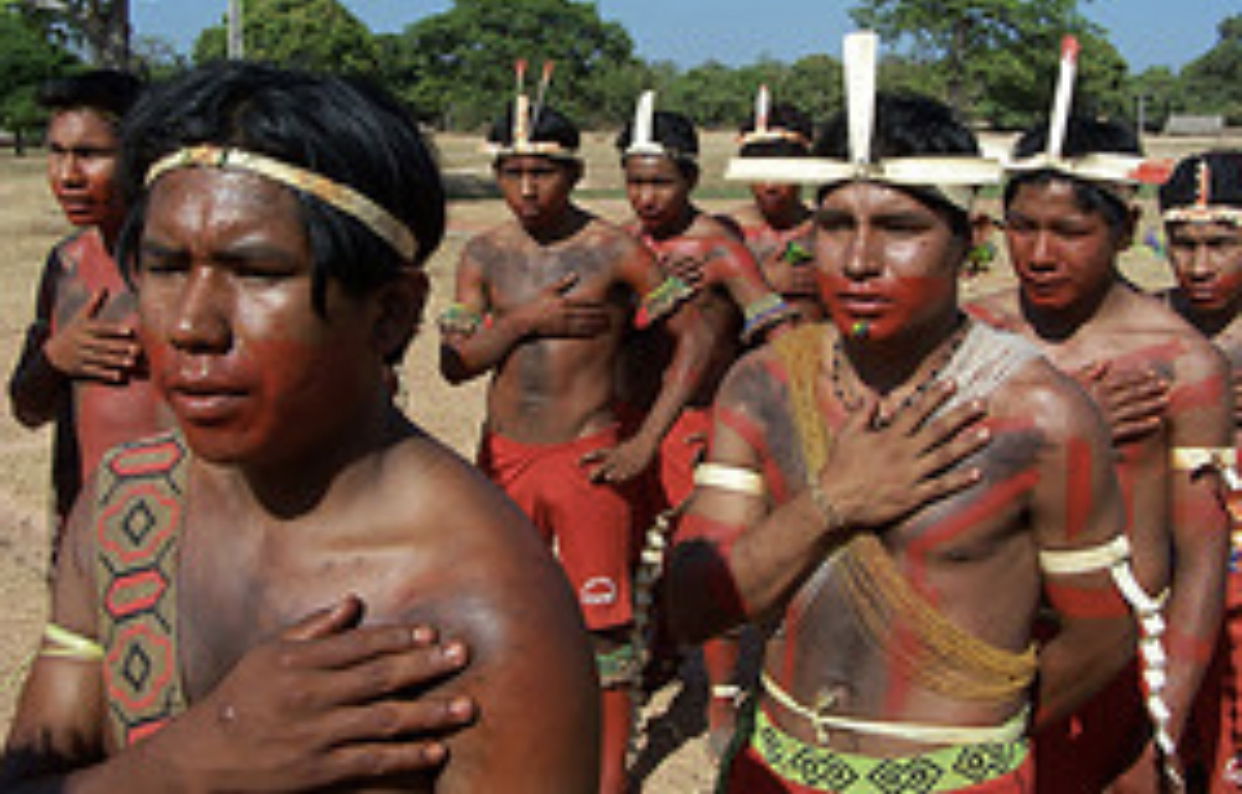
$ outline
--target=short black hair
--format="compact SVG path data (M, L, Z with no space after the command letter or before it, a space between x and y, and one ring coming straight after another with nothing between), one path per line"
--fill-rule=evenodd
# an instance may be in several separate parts
M117 126L138 100L145 87L144 81L129 72L113 69L96 69L88 71L49 79L40 85L36 95L36 102L42 108L55 112L78 109L90 109L98 112Z
M699 152L699 141L696 129L692 121L685 115L674 111L655 110L652 117L652 140L664 146L679 169L685 177L690 178L697 176L699 169L695 159ZM614 142L624 161L626 149L632 144L633 122L631 118L620 132Z
M738 153L743 157L778 157L803 156L809 153L810 144L814 136L814 125L810 118L795 106L786 102L780 102L772 105L769 111L768 124L769 128L778 128L801 134L805 143L783 138L745 143ZM755 130L756 119L752 110L738 130L744 135Z
M1083 212L1099 212L1115 232L1119 232L1126 227L1130 217L1127 207L1114 193L1086 180L1052 169L1041 169L1028 172L1020 172L1010 177L1005 186L1003 200L1005 208L1009 206L1019 187L1023 185L1044 185L1054 181L1065 181L1072 185L1077 205ZM1079 157L1095 153L1112 153L1142 156L1143 152L1139 139L1132 128L1120 121L1098 119L1077 115L1068 116L1061 155L1068 158ZM1046 151L1048 138L1048 123L1044 121L1023 133L1014 145L1012 155L1014 159L1028 158Z
M979 155L980 150L975 135L945 104L929 97L913 93L893 94L882 92L876 95L871 152L874 159L942 155ZM840 111L825 124L812 150L813 156L837 159L849 159L849 121L846 111ZM932 191L913 186L894 185L944 214L954 234L969 241L971 234L970 218L965 211ZM819 188L816 202L821 202L831 185Z
M580 131L576 124L564 114L549 106L543 106L532 120L529 136L531 142L555 142L566 149L575 150L580 146ZM514 105L511 101L506 106L505 112L496 119L488 133L487 138L488 143L511 147L513 139Z
M305 168L359 191L407 225L417 241L413 265L422 265L442 241L445 225L445 195L440 173L430 149L409 112L390 95L368 82L244 61L222 61L199 67L150 92L131 112L124 123L119 179L132 209L118 244L118 260L124 272L132 273L146 210L145 174L156 160L184 147L201 144L240 148ZM335 279L348 294L360 297L394 278L409 264L387 243L357 219L305 191L295 190L313 255L313 303L317 313L324 314L327 279Z
M1194 205L1199 199L1201 165L1206 167L1209 175L1208 202L1214 205L1224 205L1242 208L1242 150L1230 149L1221 149L1190 155L1179 161L1168 180L1159 187L1159 203L1162 212L1174 208Z

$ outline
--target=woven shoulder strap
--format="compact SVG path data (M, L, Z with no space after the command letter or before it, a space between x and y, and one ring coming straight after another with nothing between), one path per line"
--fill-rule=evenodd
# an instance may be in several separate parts
M178 666L175 586L178 538L182 527L188 450L179 435L167 434L117 447L105 457L99 468L93 517L97 546L97 579L100 613L100 639L105 651L104 674L109 730L117 747L125 747L155 732L185 707Z

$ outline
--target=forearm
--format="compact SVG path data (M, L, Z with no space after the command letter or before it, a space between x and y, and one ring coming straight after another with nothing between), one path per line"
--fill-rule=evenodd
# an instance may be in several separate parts
M1175 740L1181 736L1207 666L1210 662L1222 621L1228 542L1227 533L1223 527L1220 532L1203 533L1189 549L1183 544L1178 545L1169 604L1165 611L1166 628L1164 646L1168 662L1168 683L1165 690L1165 699L1171 713L1170 732Z
M671 557L666 582L669 626L675 638L682 642L697 643L740 624L762 618L780 608L789 595L817 566L838 539L806 490L740 532L732 543L713 542L703 536L692 536L679 541ZM707 521L702 516L691 516L687 521Z
M529 327L518 318L511 314L481 325L471 334L446 334L441 345L441 373L451 383L461 383L493 370L530 332Z
M53 365L44 352L42 344L28 344L10 380L9 389L12 413L17 420L27 427L37 427L54 418L63 400L68 400L73 381Z
M1068 716L1115 677L1135 652L1136 631L1134 622L1127 614L1108 619L1080 619L1066 621L1054 638L1042 646L1039 656L1038 691L1038 708L1034 722L1036 729Z

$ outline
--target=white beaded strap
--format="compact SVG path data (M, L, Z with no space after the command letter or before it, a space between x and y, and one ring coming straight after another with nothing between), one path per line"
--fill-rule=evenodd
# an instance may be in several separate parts
M1170 454L1170 465L1175 470L1184 470L1193 472L1205 468L1213 468L1218 470L1235 469L1237 461L1236 450L1230 447L1173 447Z
M1130 545L1126 535L1120 534L1109 541L1089 548L1066 550L1040 550L1039 555L1040 568L1043 572L1052 575L1065 575L1085 573L1107 569L1124 562L1130 557Z
M787 710L809 721L814 728L818 743L828 745L827 729L834 729L927 743L960 745L967 744L1008 743L1016 740L1025 735L1029 713L1029 706L1025 706L1004 723L996 726L971 726L937 725L905 722L868 720L828 714L824 710L833 704L828 702L822 710L813 710L799 703L765 672L761 676L762 686L773 699Z
M1171 713L1164 699L1164 690L1167 683L1167 657L1162 642L1166 627L1162 612L1170 594L1167 588L1154 598L1148 595L1134 577L1130 565L1114 565L1111 572L1123 596L1135 611L1140 627L1139 651L1143 678L1147 689L1146 708L1152 721L1155 741L1164 759L1163 767L1165 775L1180 789L1182 781L1173 761L1177 754L1176 744L1169 731Z
M767 492L762 474L746 468L718 463L702 463L695 467L693 479L696 486L711 487L761 497Z

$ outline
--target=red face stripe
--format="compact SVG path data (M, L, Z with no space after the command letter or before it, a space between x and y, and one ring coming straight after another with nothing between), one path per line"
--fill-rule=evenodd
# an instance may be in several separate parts
M1066 490L1066 520L1065 529L1067 539L1072 540L1080 536L1086 529L1091 509L1092 479L1092 459L1091 446L1082 438L1073 438L1067 445Z

